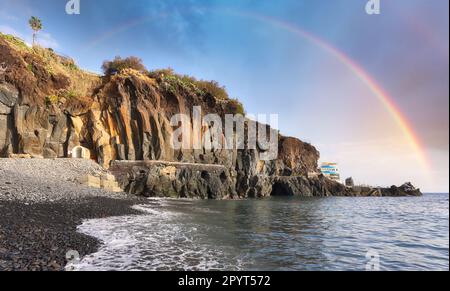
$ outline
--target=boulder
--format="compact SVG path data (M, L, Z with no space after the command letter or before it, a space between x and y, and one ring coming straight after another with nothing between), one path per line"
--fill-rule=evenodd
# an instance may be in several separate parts
M422 194L420 190L420 189L415 188L410 182L407 182L402 185L398 187L394 185L389 188L387 188L381 189L382 196L421 196Z

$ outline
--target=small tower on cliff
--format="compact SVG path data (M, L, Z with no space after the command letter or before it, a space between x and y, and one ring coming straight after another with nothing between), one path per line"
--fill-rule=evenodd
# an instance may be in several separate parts
M350 177L345 180L345 185L348 187L354 187L354 181L352 177Z

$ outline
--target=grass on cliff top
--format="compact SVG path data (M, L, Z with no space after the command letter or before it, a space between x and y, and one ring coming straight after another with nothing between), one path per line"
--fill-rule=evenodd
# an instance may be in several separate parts
M220 100L229 100L230 98L227 92L225 87L220 85L218 82L214 81L199 80L194 77L186 75L181 75L177 74L170 68L166 69L162 69L148 72L149 77L153 78L163 83L169 89L175 91L178 89L182 89L188 91L193 91L201 95L209 94Z
M68 69L73 70L79 70L73 59L57 55L51 48L44 48L38 45L33 46L29 46L26 42L18 37L8 34L4 34L0 32L0 38L4 39L8 43L12 46L12 48L22 52L30 53L40 58L41 58L42 62L52 66L55 62L56 63L63 66Z
M58 90L53 94L45 97L45 103L48 107L49 106L53 104L64 103L67 101L69 101L72 99L80 99L82 96L77 92L70 89L62 89Z
M159 82L165 90L175 94L191 94L204 95L209 94L219 100L228 100L230 99L225 87L214 81L199 80L191 76L176 74L172 68L149 71L147 69L140 58L133 56L124 58L117 56L112 60L103 62L102 69L105 75L105 76L120 75L128 75L133 72L136 76L142 77L142 75L146 75L150 78Z
M237 100L239 99L230 98L225 87L220 85L218 82L214 81L199 80L192 76L176 74L171 67L167 69L162 69L148 72L149 77L158 81L162 85L165 90L175 94L196 94L200 96L206 96L208 95L213 97L220 103L225 103L228 112L232 113L245 115L245 111L242 103Z
M129 68L127 68L122 70L117 74L111 77L114 78L118 77L123 78L128 78L133 77L138 78L155 86L156 86L156 80L147 76L147 74L137 70Z
M100 76L80 69L77 65L74 60L68 57L62 56L56 53L51 49L45 48L38 46L33 46L33 54L40 58L45 67L45 68L50 75L64 75L70 79L70 83L69 87L63 90L60 90L46 99L55 100L54 96L59 96L58 100L65 99L77 99L91 95L93 88L101 82Z
M106 77L129 77L131 76L156 82L163 90L174 95L184 96L195 95L207 98L213 97L218 103L224 104L228 112L235 113L245 114L243 106L237 99L231 99L228 94L225 87L214 81L199 80L191 76L176 74L172 68L148 71L144 64L142 59L135 56L131 56L124 58L117 56L111 60L107 60L103 62L102 69Z
M34 73L34 63L37 59L40 65L44 67L48 74L52 76L63 75L70 79L70 87L63 90L59 90L50 95L45 97L46 104L54 104L63 99L69 99L83 97L90 95L94 87L100 84L101 80L99 75L82 70L78 67L73 59L57 54L54 50L36 45L32 47L28 45L21 39L12 35L4 34L0 32L0 37L4 39L12 48L21 53L22 56L31 55L26 60L31 60L27 65L29 71ZM245 114L243 106L237 99L230 98L225 87L214 81L199 80L191 76L177 74L171 69L165 69L148 71L142 63L141 59L133 57L123 59L116 57L114 61L105 62L103 66L105 71L115 71L108 68L114 69L121 75L133 75L152 82L158 82L165 90L174 94L196 94L200 96L212 96L221 103L225 103L230 112Z
M31 51L31 47L26 44L23 40L15 36L8 34L4 34L0 32L0 38L4 39L4 40L17 50L24 51Z

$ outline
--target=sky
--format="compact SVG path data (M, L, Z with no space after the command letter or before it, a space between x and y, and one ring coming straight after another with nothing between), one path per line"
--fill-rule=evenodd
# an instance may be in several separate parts
M321 153L321 161L337 162L343 178L352 176L356 183L385 186L411 181L425 192L449 192L449 0L380 0L381 10L379 15L368 15L365 10L366 0L135 0L131 1L109 0L80 0L81 8L79 15L68 15L65 10L66 0L0 0L0 31L17 35L30 42L32 32L26 23L31 15L42 18L44 29L39 33L38 41L42 46L51 47L59 53L73 57L82 68L99 73L102 62L115 56L140 56L149 70L170 67L179 73L192 75L200 79L215 80L224 85L231 96L241 100L249 114L279 114L279 128L283 134L297 137L315 145ZM390 101L390 110L371 85L375 84Z

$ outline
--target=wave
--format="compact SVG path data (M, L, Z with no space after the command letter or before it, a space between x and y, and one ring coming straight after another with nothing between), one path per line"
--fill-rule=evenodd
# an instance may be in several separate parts
M234 270L240 270L244 260L238 254L234 255L224 246L215 245L202 235L211 226L189 223L188 215L165 208L169 206L174 206L173 201L165 199L158 200L152 199L152 202L158 202L158 205L137 205L132 208L145 213L141 215L135 215L86 220L78 228L78 232L98 238L102 243L98 251L85 257L81 261L72 263L67 268L78 271L90 270L98 271L121 270ZM189 204L189 200L180 202ZM181 201L175 201L176 205Z

